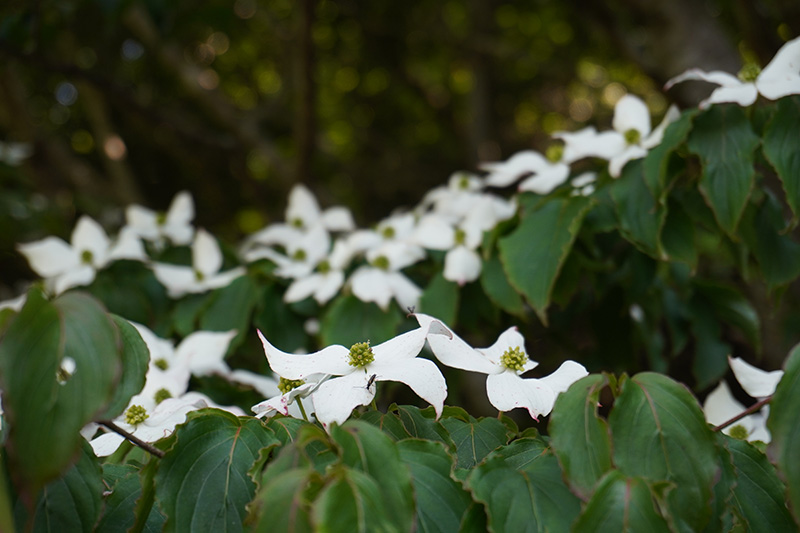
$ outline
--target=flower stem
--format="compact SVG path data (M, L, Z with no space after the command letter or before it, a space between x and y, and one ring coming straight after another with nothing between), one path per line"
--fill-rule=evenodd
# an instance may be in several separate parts
M302 401L298 396L296 400L304 420L307 422L309 421L305 410L303 406Z
M118 426L111 421L99 421L98 423L119 434L129 441L145 450L151 454L160 458L164 458L165 452L131 434Z
M773 396L769 396L754 404L742 412L730 419L715 427L714 427L712 431L717 432L729 426L748 415L753 413L759 410L770 402Z

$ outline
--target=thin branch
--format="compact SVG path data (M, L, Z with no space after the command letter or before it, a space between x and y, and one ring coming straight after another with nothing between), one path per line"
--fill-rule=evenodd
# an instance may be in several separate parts
M99 421L98 423L117 433L134 444L145 450L156 457L163 458L165 454L165 452L155 447L151 444L143 441L137 437L126 431L115 424L111 421Z
M773 396L767 397L754 404L744 411L727 421L715 427L714 427L712 431L717 432L729 426L748 415L753 413L759 410L770 402Z

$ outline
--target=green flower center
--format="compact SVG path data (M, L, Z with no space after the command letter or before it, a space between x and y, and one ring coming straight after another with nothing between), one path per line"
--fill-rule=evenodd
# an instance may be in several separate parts
M154 398L157 404L159 404L163 401L167 399L172 398L172 394L165 388L161 388L155 393Z
M81 254L81 262L85 264L92 264L93 257L93 253L89 250L83 250Z
M628 145L638 145L641 139L641 134L638 130L634 129L628 129L624 134L624 139Z
M364 367L370 364L374 361L374 354L369 344L369 340L368 342L363 342L352 345L349 354L349 358L348 365L356 367Z
M327 260L323 260L317 265L317 269L319 273L325 274L329 272L330 272L331 268L330 264Z
M466 190L468 189L470 184L469 180L467 176L461 176L459 180L458 181L457 188L461 190Z
M748 436L748 432L746 428L741 424L737 424L730 429L729 435L730 437L742 440L746 440Z
M550 162L555 163L561 161L564 151L564 144L552 144L546 149L545 156Z
M139 405L132 405L125 413L125 422L130 425L135 426L145 421L149 416L147 413L145 408Z
M304 261L307 257L305 250L301 249L297 249L292 255L292 259L296 261Z
M67 382L71 376L71 375L67 370L62 367L58 367L60 368L56 371L56 378L58 383L63 385L63 384Z
M457 245L463 245L465 244L466 234L464 230L459 228L455 230L455 234L454 238L456 246Z
M154 365L158 368L163 371L167 370L169 368L169 364L165 359L161 358L158 359L154 361Z
M195 269L194 272L195 278L197 282L200 282L204 280L205 276L202 272L197 269Z
M753 63L746 63L739 72L737 76L742 82L749 83L755 82L757 78L761 71L761 68L757 65Z
M389 259L385 256L381 256L376 257L372 262L372 265L377 268L384 270L388 270L390 265Z
M394 228L390 226L385 226L381 231L381 235L386 239L391 239L395 237L396 233Z
M525 353L518 347L510 348L505 351L500 360L502 365L511 370L521 372L524 368L524 366L528 359Z
M291 380L281 377L278 386L279 390L282 394L286 394L292 390L299 387L305 383L304 380Z
M165 224L167 220L167 214L163 212L160 212L156 214L156 221L157 225L161 226L165 225Z
M290 225L296 228L303 228L304 224L302 219L298 217L295 217L297 218L293 218L290 222Z

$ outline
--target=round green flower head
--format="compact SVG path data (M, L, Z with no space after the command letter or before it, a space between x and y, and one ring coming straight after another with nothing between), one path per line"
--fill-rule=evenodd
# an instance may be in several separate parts
M370 364L374 361L374 354L369 344L369 340L368 342L357 343L352 346L349 353L350 360L349 360L348 364L355 367L364 367Z
M172 398L172 394L165 388L161 388L155 393L154 398L157 404L159 404L163 401L167 399Z
M291 380L281 377L278 386L279 390L283 395L294 389L304 384L304 380Z
M200 271L196 269L194 271L196 281L200 282L201 280L202 282L205 277L205 275Z
M296 261L303 261L306 259L307 255L304 249L297 249L292 256L292 259Z
M546 149L545 156L550 162L555 163L561 161L564 151L564 144L552 144Z
M168 362L164 359L160 358L154 361L154 365L158 368L163 371L168 370L169 366Z
M326 260L322 260L317 266L317 270L319 273L326 274L326 273L330 272L331 268L330 263Z
M635 129L628 129L624 134L625 141L629 145L634 145L639 143L641 139L641 135L639 131Z
M167 218L167 214L164 212L158 212L156 216L156 221L157 225L162 226L166 224Z
M508 348L501 357L501 364L507 368L518 372L522 371L528 359L526 354L518 347Z
M147 413L145 408L139 405L132 405L125 413L125 421L127 424L135 426L145 421L149 416Z
M394 228L390 226L387 226L383 228L381 232L382 236L386 239L391 239L395 237L395 232Z
M456 245L463 245L465 244L466 234L464 230L459 228L458 227L455 231L454 240Z
M470 184L469 179L466 175L462 175L458 181L457 188L461 190L466 190L468 189Z
M91 251L89 250L83 250L81 254L81 262L84 264L91 264L93 259L93 255Z
M372 265L377 268L384 270L388 270L390 264L388 258L382 255L377 257L372 261Z
M761 71L760 67L754 63L746 63L739 72L737 76L742 82L748 83L755 82L757 78Z
M746 440L748 436L748 432L746 428L740 424L737 424L730 429L729 435L733 438L742 440Z
M304 224L302 219L298 217L291 220L290 225L296 228L303 228Z

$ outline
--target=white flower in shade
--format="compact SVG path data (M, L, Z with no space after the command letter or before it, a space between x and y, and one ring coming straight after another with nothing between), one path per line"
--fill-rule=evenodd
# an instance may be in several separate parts
M268 361L274 372L288 380L307 380L320 374L335 376L323 381L312 394L315 416L327 430L332 423L343 424L356 406L369 404L376 395L376 383L384 381L398 381L406 384L422 399L433 405L438 417L441 413L447 392L446 381L433 361L417 357L425 343L426 336L446 335L450 334L441 323L432 320L427 326L407 332L373 347L367 342L358 343L349 348L339 345L333 345L308 355L291 354L280 351L260 335Z
M302 184L297 184L290 192L285 217L285 223L272 224L250 236L245 242L242 248L243 255L255 246L262 245L270 246L279 245L285 248L312 228L321 227L330 232L351 231L355 229L355 224L350 210L341 206L334 206L323 211L311 191Z
M174 430L177 425L184 422L189 412L208 407L223 409L238 416L244 416L244 412L236 406L219 406L206 396L196 392L189 392L179 398L166 399L150 410L136 403L136 396L124 413L113 421L117 426L136 437L145 442L153 442L169 436ZM102 457L114 453L125 438L114 432L107 432L93 439L90 443L96 455Z
M244 253L243 257L246 261L250 262L265 258L271 260L276 266L274 273L278 276L293 279L308 276L320 262L326 258L330 249L331 240L328 231L319 224L306 232L298 234L297 238L285 244L285 254L268 247L255 247Z
M168 240L175 245L186 245L191 242L194 235L194 229L192 222L195 214L193 201L191 195L186 191L182 191L175 196L166 213L158 213L145 207L137 205L131 205L126 210L127 227L131 228L140 238L162 245L164 240Z
M88 285L96 278L96 272L115 260L126 259L145 261L147 257L141 243L136 235L125 228L113 243L99 224L88 216L81 216L72 233L70 245L58 237L48 237L42 240L18 245L18 249L27 259L32 269L44 278L49 289L57 295L72 287Z
M485 163L481 165L482 169L490 172L486 179L487 185L498 187L508 186L523 177L527 177L518 186L519 191L529 191L544 195L548 194L557 187L567 181L570 172L569 161L563 157L564 149L555 147L548 151L548 157L536 151L530 150L519 152L504 162Z
M704 72L698 69L691 69L669 80L664 87L666 91L676 84L689 80L699 80L720 86L698 105L701 109L713 104L724 103L735 103L741 106L749 106L755 102L759 94L770 100L775 100L788 95L800 94L800 36L784 44L765 68L761 71L754 65L746 65L737 76L721 71Z
M435 213L431 213L421 218L417 227L416 238L419 243L426 248L437 250L446 250L443 274L444 278L462 285L475 280L479 277L482 269L482 260L476 251L482 240L483 232L476 224L459 227L454 227L446 218Z
M616 104L612 124L613 130L597 133L590 127L570 136L566 134L555 134L554 137L568 139L572 147L572 158L577 159L585 157L598 157L609 161L609 172L612 177L619 177L623 168L627 162L647 156L648 151L659 144L668 125L679 118L679 110L674 106L670 107L658 127L651 129L651 120L649 110L640 98L629 94L622 97Z
M0 311L6 309L10 309L14 311L20 311L26 302L27 293L23 293L18 297L0 302Z
M538 363L530 360L525 349L523 336L513 327L505 331L492 346L482 349L474 349L454 333L448 329L449 335L429 335L427 340L431 349L438 360L445 365L455 368L487 374L486 390L490 403L500 411L509 411L515 408L525 408L535 421L540 416L550 414L558 394L566 391L570 385L589 374L583 366L573 361L566 361L553 373L543 378L521 378L522 374L536 367ZM442 323L432 317L417 313L415 316L423 329L427 329L433 323Z
M226 286L236 278L244 274L246 270L241 266L224 272L220 272L223 262L223 256L216 239L203 229L198 229L192 245L192 266L177 265L162 263L156 263L152 266L155 276L167 289L170 297L177 298L189 293L199 293Z
M303 379L291 380L279 376L279 381L275 382L274 391L271 386L268 390L258 389L267 399L251 407L252 412L258 417L269 417L279 413L285 416L292 416L296 418L307 418L306 410L300 408L303 399L312 394L324 380L328 379L330 375L318 374L312 374ZM263 335L259 332L259 337L265 342Z
M772 395L784 374L783 370L765 371L747 363L743 359L728 357L729 364L737 380L745 391L751 396L760 400Z
M415 245L411 246L403 242L387 244L367 252L367 258L369 265L359 267L350 277L349 283L355 296L365 302L375 302L385 311L393 297L403 309L416 306L422 292L420 288L399 271L424 258L424 252L421 247Z
M573 188L572 193L571 191L572 196L589 196L594 193L595 188L594 184L597 178L597 174L593 172L585 172L573 178L570 183Z
M447 185L437 187L427 192L422 200L414 210L419 216L431 210L443 216L455 215L458 219L466 212L476 193L480 193L486 187L485 178L466 172L460 171L450 175Z
M316 264L315 271L303 277L299 277L291 283L284 294L284 302L296 302L312 296L320 305L324 305L338 293L344 283L345 277L344 269L350 264L354 252L346 240L342 239L336 241L330 254Z

